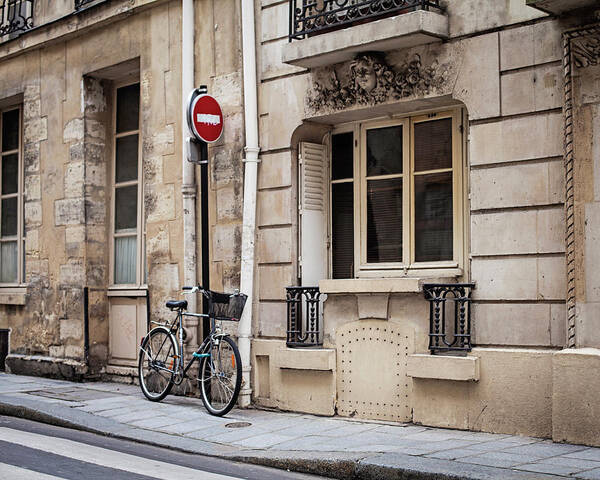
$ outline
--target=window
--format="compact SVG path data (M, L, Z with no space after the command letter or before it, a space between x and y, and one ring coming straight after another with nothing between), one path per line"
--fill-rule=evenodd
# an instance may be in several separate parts
M460 130L462 119L460 109L403 118L348 125L335 129L330 138L330 212L329 229L330 251L330 277L345 278L379 276L394 276L443 269L462 268L463 229L462 224L462 137Z
M21 144L21 107L12 107L0 110L0 156L1 160L0 173L0 286L14 286L24 283L24 239L22 177Z
M113 285L120 286L138 287L145 283L145 259L142 253L145 249L143 231L143 191L140 149L140 84L136 83L117 87L114 99L114 110L112 188L112 209L111 276Z

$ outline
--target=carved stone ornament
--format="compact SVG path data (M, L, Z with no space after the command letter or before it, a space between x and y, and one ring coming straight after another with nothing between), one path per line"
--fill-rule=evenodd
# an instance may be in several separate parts
M349 63L346 78L340 81L334 69L329 69L327 79L321 78L313 82L313 87L309 93L307 102L310 109L316 110L331 109L336 110L348 108L357 105L373 105L413 96L426 96L442 85L444 81L444 75L435 61L429 67L423 66L420 54L415 54L405 63L395 70L387 64L383 56L377 53L358 54L354 60Z
M600 64L600 33L597 32L595 35L591 35L575 39L572 40L571 48L572 56L575 66L579 68L583 68L591 66L595 66Z

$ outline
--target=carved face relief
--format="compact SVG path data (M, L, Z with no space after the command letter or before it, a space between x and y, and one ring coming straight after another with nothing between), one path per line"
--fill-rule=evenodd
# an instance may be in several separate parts
M412 96L427 95L441 86L444 81L444 72L436 62L427 67L423 65L420 55L415 54L397 69L391 68L386 62L383 56L377 53L365 53L357 56L349 65L341 64L336 67L329 67L313 72L313 84L307 96L307 107L313 110L337 110L350 108L356 105L373 105L404 98Z
M363 57L354 62L350 67L355 76L355 85L369 94L377 85L377 76L373 67L373 63L369 62L367 58Z

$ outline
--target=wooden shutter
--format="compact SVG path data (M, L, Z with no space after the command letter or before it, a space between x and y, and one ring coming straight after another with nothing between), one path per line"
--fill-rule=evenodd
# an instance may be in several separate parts
M302 286L318 286L319 280L327 278L327 235L326 220L327 216L326 175L326 150L324 145L301 142L299 150L299 239L299 274Z

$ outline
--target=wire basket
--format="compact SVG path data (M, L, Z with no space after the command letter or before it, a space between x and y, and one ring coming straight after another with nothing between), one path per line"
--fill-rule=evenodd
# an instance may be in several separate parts
M210 291L208 298L209 300L209 315L219 320L239 321L241 317L247 299L247 295L240 293L228 294Z

